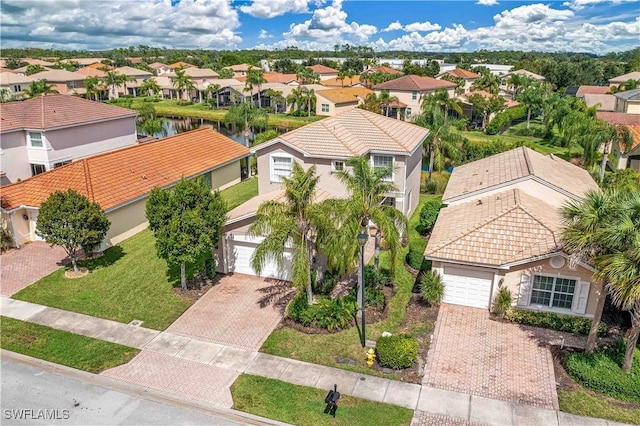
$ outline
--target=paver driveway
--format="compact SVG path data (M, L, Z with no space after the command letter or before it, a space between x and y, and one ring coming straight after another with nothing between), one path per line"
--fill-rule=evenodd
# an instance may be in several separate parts
M51 273L66 263L67 257L65 250L58 246L50 247L46 242L31 242L20 249L4 255L0 257L1 266L0 271L0 295L9 297L43 277Z
M291 284L240 274L226 275L210 290L167 329L168 332L207 341L248 350L258 350L282 318L283 305L281 297L292 292Z
M539 344L538 340L517 325L491 321L486 310L442 303L438 317L433 342L428 354L427 363L423 380L424 385L491 398L552 409L558 409L557 396L552 356L548 348Z

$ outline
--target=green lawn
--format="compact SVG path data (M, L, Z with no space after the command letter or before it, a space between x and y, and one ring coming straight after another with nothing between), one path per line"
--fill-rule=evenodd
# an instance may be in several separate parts
M396 376L375 372L367 367L365 361L365 351L361 346L357 327L353 327L337 333L327 334L306 334L290 328L285 327L274 330L262 346L261 351L266 353L367 374L373 374L394 379ZM410 299L414 281L412 277L404 267L404 257L408 251L408 247L401 252L396 270L396 278L397 292L389 302L389 315L387 319L378 323L367 326L367 340L377 340L383 331L397 332L406 315L406 307ZM410 238L420 237L415 228L418 223L420 209L427 199L439 196L422 195L418 206L409 224L409 230ZM344 357L355 360L357 363L354 367L347 364L339 364L335 361L335 357ZM388 268L389 264L388 252L381 252L381 268Z
M328 391L286 383L278 380L242 374L231 387L234 404L234 409L269 418L301 426L312 425L344 425L355 426L384 425L388 426L397 425L410 425L413 415L412 410L383 403L375 402L341 394L335 419L328 414L323 413L325 408L324 399Z
M225 201L229 210L231 210L252 198L258 195L258 177L253 177L237 184L222 191L221 190L221 195Z
M6 317L1 317L1 323L0 345L3 349L19 353L93 373L98 373L107 369L126 363L140 351L133 348L80 335Z
M168 272L166 261L158 258L154 246L155 240L151 231L146 230L105 251L104 255L97 259L80 263L90 269L89 276L77 279L68 279L63 276L65 268L61 268L14 295L13 298L126 323L135 319L143 321L143 327L162 330L167 327L190 306L190 302L173 292L174 285L179 285L179 272L176 267Z
M558 394L560 410L573 414L613 420L619 422L635 424L640 425L640 409L625 408L603 399L595 397L582 390L566 391L568 390L558 390Z

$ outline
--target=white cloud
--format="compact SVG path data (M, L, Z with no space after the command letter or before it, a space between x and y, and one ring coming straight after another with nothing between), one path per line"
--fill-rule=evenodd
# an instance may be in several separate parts
M380 31L385 32L393 31L402 30L403 28L402 24L398 21L394 21L396 22L392 22L389 26L382 30Z
M474 4L485 6L490 6L497 5L499 1L495 0L479 0Z
M567 2L563 3L564 6L567 6L575 10L580 10L586 7L595 5L601 3L613 3L634 2L638 0L572 0Z
M439 24L433 24L428 21L424 22L415 22L411 24L406 25L403 29L407 32L428 32L438 30L442 28Z
M545 24L550 22L568 20L574 16L574 12L567 10L559 10L550 8L548 5L540 4L534 4L521 6L511 10L506 10L494 16L494 20L497 27L510 28L522 27L527 25L536 23Z
M46 2L34 0L3 0L1 16L0 36L5 47L46 46L51 48L76 49L103 49L141 44L153 46L181 47L224 48L237 45L243 40L235 32L240 25L237 12L228 0L183 0L172 6L170 0L143 0L117 3L75 0L50 0ZM21 25L7 25L8 22L19 22Z
M271 18L283 15L287 13L308 13L308 0L254 0L250 5L239 6L241 11L257 18Z
M263 29L261 29L258 36L258 39L269 39L274 37L274 36L270 34L267 30Z

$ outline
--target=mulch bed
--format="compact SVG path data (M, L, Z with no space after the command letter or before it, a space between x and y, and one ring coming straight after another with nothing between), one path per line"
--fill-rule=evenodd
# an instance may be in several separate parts
M193 278L187 281L187 290L183 291L180 286L173 288L174 293L191 302L194 303L216 284L217 284L223 275L218 273L213 279L207 277L203 271Z

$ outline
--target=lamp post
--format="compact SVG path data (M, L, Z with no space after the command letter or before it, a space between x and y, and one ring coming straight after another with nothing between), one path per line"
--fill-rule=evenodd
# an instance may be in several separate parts
M360 247L360 270L358 299L358 304L360 309L361 315L361 342L363 348L366 344L366 339L365 328L366 324L365 301L365 288L364 255L364 247L367 241L368 237L367 233L361 232L357 237Z

